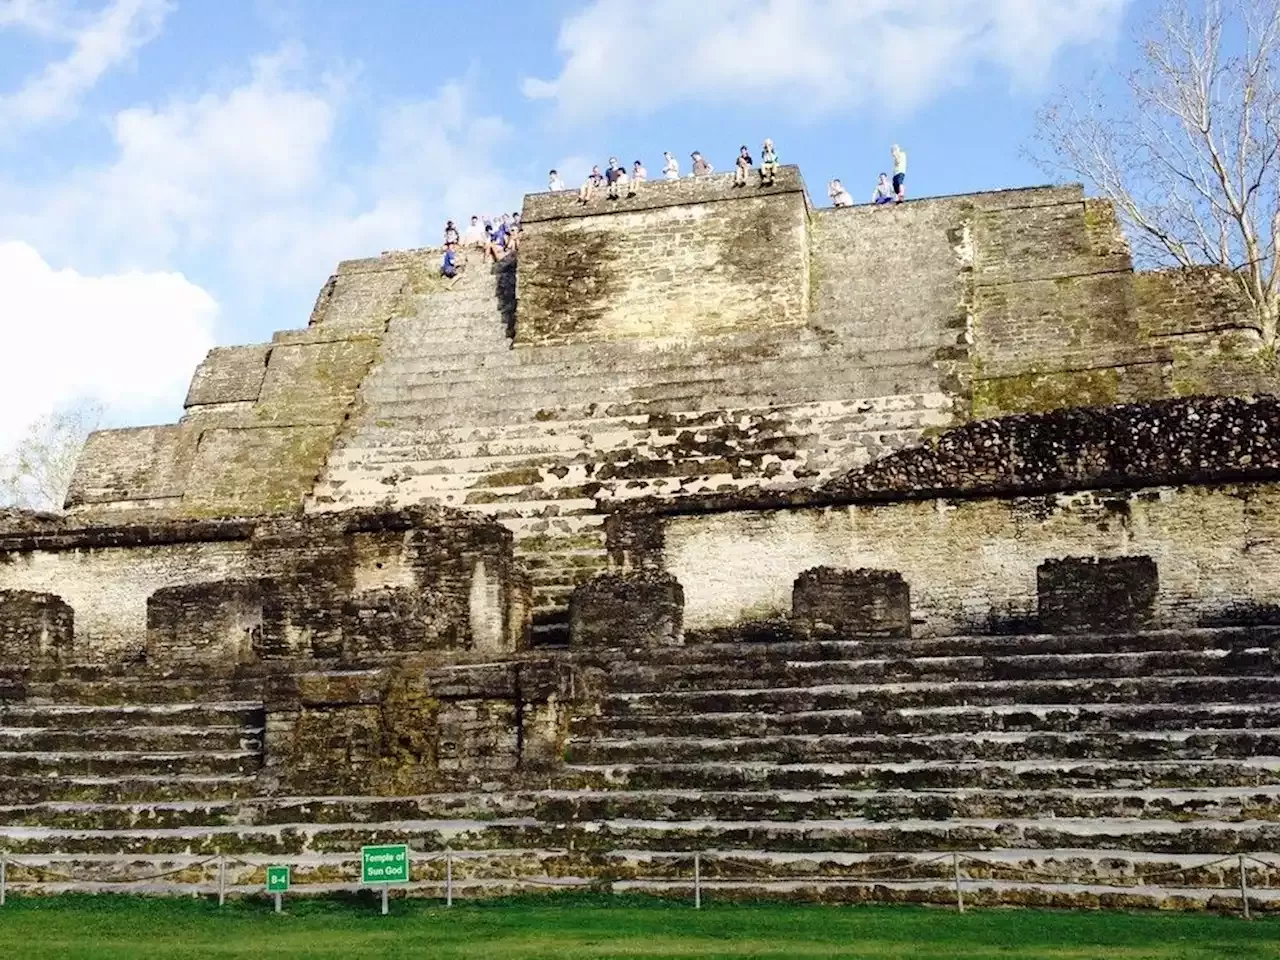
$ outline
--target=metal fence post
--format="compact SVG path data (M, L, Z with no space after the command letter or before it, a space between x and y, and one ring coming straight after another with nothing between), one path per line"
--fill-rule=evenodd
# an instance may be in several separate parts
M6 902L7 870L7 854L0 854L0 906L4 906Z
M1242 853L1238 855L1239 877L1240 889L1243 917L1246 920L1250 920L1251 916L1246 879L1245 855Z
M701 887L700 851L694 851L694 879L695 909L701 909L702 900Z
M453 903L453 863L451 850L446 850L446 907L452 907Z
M953 862L954 880L958 913L964 914L965 909L963 897L961 876L958 852L953 852Z
M226 870L225 855L219 854L218 871L218 901L219 907L223 907L225 903L225 876Z
M388 914L388 884L384 883L381 886L381 913L384 917Z

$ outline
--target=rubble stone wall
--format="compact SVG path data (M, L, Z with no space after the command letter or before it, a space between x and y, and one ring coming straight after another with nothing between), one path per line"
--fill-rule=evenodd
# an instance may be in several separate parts
M59 525L40 531L0 532L0 597L15 598L47 593L74 611L75 639L59 659L111 665L138 659L155 664L196 662L229 670L247 661L334 658L356 662L378 657L445 651L470 651L491 655L510 654L524 645L529 603L527 583L511 558L511 535L496 524L461 515L408 511L389 514L355 513L325 517L222 521L173 521L98 527ZM0 623L27 607L14 599L0 603Z

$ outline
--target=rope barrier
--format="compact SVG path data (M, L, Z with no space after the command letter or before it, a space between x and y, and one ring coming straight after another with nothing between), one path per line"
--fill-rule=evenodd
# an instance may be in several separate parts
M951 852L875 870L825 877L803 876L776 876L772 865L756 864L728 853L699 851L703 869L712 861L731 866L738 875L702 877L702 882L732 882L744 879L742 873L753 870L752 878L766 881L789 882L821 880L833 882L858 883L884 879L912 879L909 875L923 868L954 859L1048 886L1093 886L1121 890L1156 885L1162 879L1247 861L1271 869L1280 869L1280 863L1252 853L1223 856L1205 863L1182 866L1127 878L1088 877L1048 873L961 852ZM5 865L41 872L41 879L23 881L5 880L10 887L56 882L128 886L164 879L219 863L257 869L276 864L303 865L286 857L275 860L250 861L236 856L216 855L162 871L131 878L97 878L77 877L45 864L5 854ZM601 879L568 877L555 879L516 875L486 876L481 873L467 877L471 881L508 882L535 887L560 888L592 885ZM666 883L688 881L688 876L652 876L619 877L610 882ZM458 857L449 853L421 853L410 851L411 863L418 864L449 861ZM1196 883L1196 888L1219 891L1235 889L1234 885L1212 886ZM503 852L543 856L557 851L521 850ZM466 861L483 861L482 851L466 851ZM359 862L359 853L341 856L341 862ZM135 861L136 857L123 855L107 863ZM673 852L670 857L682 859L693 855ZM943 881L944 877L914 879ZM981 882L979 878L967 877L968 882Z

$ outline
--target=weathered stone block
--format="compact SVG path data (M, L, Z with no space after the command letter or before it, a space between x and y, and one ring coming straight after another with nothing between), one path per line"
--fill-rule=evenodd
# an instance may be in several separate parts
M26 591L4 590L0 592L0 667L26 667L49 661L60 661L69 656L74 638L74 613L72 608L56 595Z
M911 633L911 611L909 587L899 572L880 570L850 570L827 567L817 567L802 573L795 581L792 598L792 617L806 624L827 624L855 633L902 637L909 637Z
M798 171L789 167L780 172L776 186L735 192L730 176L646 183L634 200L612 202L603 198L583 207L568 193L533 197L526 201L518 278L517 342L527 344L674 336L691 337L718 331L802 323L807 314L809 295L808 203Z
M613 573L600 575L576 588L570 602L570 640L572 645L585 647L678 644L683 642L683 620L684 592L678 581L667 573L645 571L626 574Z
M1037 570L1038 603L1041 628L1047 632L1084 632L1100 630L1129 630L1141 628L1152 619L1158 588L1158 567L1149 555L1117 558L1069 558L1045 561Z
M148 661L157 664L198 664L231 668L238 664L254 660L260 655L264 632L264 595L270 591L261 581L222 581L185 585L157 590L147 600L147 635L146 652Z

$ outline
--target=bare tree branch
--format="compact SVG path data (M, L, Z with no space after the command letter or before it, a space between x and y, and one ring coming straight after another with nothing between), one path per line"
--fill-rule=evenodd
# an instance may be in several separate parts
M0 507L8 506L37 510L61 510L63 506L78 457L89 434L99 426L103 415L103 409L96 404L84 403L42 418L31 425L12 451L0 457Z
M1268 341L1274 341L1280 309L1280 283L1277 279L1277 235L1280 218L1280 0L1165 0L1139 39L1138 67L1110 87L1120 94L1109 99L1093 89L1066 92L1042 111L1033 156L1048 170L1080 180L1114 205L1130 236L1136 259L1148 265L1212 265L1233 272Z

